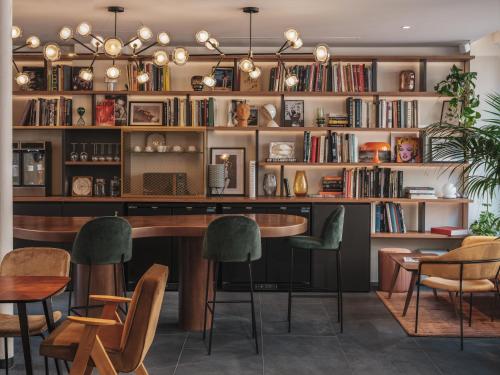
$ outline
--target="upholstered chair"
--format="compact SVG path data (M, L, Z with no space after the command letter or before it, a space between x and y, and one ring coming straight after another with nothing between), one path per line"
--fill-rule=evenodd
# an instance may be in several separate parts
M208 226L204 239L203 257L208 260L207 269L203 338L205 341L208 315L209 310L211 314L211 325L209 337L208 354L211 355L215 311L216 303L250 303L251 307L252 331L252 336L255 340L256 353L259 353L255 316L252 270L252 262L261 258L261 240L260 229L255 221L245 216L225 216L212 221ZM216 300L217 276L220 263L225 262L243 262L248 264L250 287L250 300L240 300L220 301ZM208 295L210 279L210 274L213 275L213 285L214 291L212 300L208 300Z
M0 265L0 276L68 276L70 267L70 254L65 250L55 248L35 247L15 249L5 255ZM0 314L0 337L4 337L4 347L6 370L6 374L8 374L8 337L20 337L21 333L18 315ZM28 315L29 335L44 337L44 334L47 330L47 323L44 315ZM58 322L63 314L59 311L55 311L53 316L54 322ZM47 370L47 361L45 361L46 372Z
M493 303L492 320L499 290L498 279L500 268L500 240L486 241L482 241L471 245L463 246L440 256L422 259L419 264L417 283L417 297L415 327L415 334L418 329L420 286L423 285L433 289L448 291L452 295L458 292L458 298L460 326L460 339L461 347L463 351L463 312L462 301L464 293L470 293L469 306L469 327L472 323L473 293L493 293ZM428 276L424 279L420 279L422 275Z
M338 321L340 324L340 331L343 332L343 317L342 294L341 256L341 247L343 232L345 210L344 206L339 206L333 210L324 223L320 237L306 236L301 235L288 238L290 250L290 266L289 277L288 300L288 332L291 332L292 299L293 285L294 253L294 249L301 249L310 251L317 250L328 250L334 252L336 256L337 296L337 305Z
M91 296L92 300L104 304L101 317L94 318L71 316L56 329L42 343L40 347L40 355L72 362L71 375L91 374L93 366L97 368L99 374L114 375L120 373L129 373L134 372L140 375L148 374L143 362L153 342L160 314L166 284L168 276L168 267L162 265L154 264L140 279L131 298L115 296ZM130 303L127 315L123 323L117 310L121 303Z
M72 293L69 294L68 315L72 312L80 316L80 310L85 310L85 315L88 316L89 307L102 307L102 304L90 306L89 296L91 291L92 267L98 265L113 265L113 279L114 294L118 296L117 266L121 267L123 289L121 292L126 297L126 281L124 269L124 263L128 262L132 257L132 239L131 234L132 230L128 221L120 217L112 216L106 216L93 219L83 225L76 237L73 244L71 255L71 263L88 266L86 297L86 304L82 306L72 306Z
M496 239L499 237L491 236L482 236L472 235L464 238L462 242L461 246L465 246L472 245L478 243L491 241Z

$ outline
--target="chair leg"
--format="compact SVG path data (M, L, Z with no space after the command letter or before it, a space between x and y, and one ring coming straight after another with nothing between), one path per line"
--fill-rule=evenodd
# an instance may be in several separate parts
M252 324L252 336L255 340L256 353L259 354L258 340L256 328L255 310L254 305L254 295L253 284L252 269L250 259L248 262L249 271L250 287L251 306Z
M417 290L416 305L416 309L415 328L415 333L417 333L418 329L419 308L419 304L420 286L420 281L421 280L417 279Z
M214 272L213 279L213 286L214 288L213 295L212 310L211 323L209 339L208 355L211 355L212 344L213 334L214 325L214 321L216 302L217 280L218 263L214 262L213 271Z
M69 291L68 301L68 305L67 316L70 316L71 314L72 298L72 290Z
M122 273L123 291L123 296L126 297L127 297L127 279L125 269L125 265L122 261L121 267L122 269ZM125 313L128 313L128 305L129 304L125 303Z
M206 287L205 294L204 313L204 322L203 335L202 337L204 341L206 337L207 315L208 317L208 294L210 278L210 260L208 260L207 263L207 270Z
M471 327L472 321L472 313L473 297L473 293L470 293L469 304L469 327Z
M8 338L6 337L4 337L4 354L5 366L5 371L6 375L10 374L9 373L8 356Z
M140 366L139 364L139 366L135 371L136 374L139 375L148 375L148 372L143 363L142 362Z
M337 259L337 282L338 298L337 302L338 314L338 321L340 324L340 332L343 333L343 296L342 283L341 262L341 255L340 251L336 251Z
M464 343L463 344L464 339L463 334L463 308L462 303L463 295L462 290L460 287L459 298L459 306L460 312L459 310L460 328L460 343L461 351L463 351Z
M90 265L88 265L88 277L86 303L85 309L86 315L87 318L88 316L90 299L91 278L92 274L92 266Z
M291 322L292 296L293 280L294 258L294 251L293 246L290 250L290 263L289 278L288 299L288 333L292 332L291 331Z
M491 310L491 322L494 322L495 318L496 308L498 295L497 291L495 291L493 297L492 305Z

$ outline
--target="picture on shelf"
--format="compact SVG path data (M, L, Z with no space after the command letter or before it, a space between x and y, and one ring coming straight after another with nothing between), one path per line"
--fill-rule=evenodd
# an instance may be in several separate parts
M245 154L246 148L210 148L210 158L211 164L224 164L226 182L224 191L222 195L241 196L245 195L246 176L245 165L246 167Z
M93 88L93 81L85 81L80 78L79 75L81 69L89 69L88 67L72 67L71 74L72 72L72 90L78 90L76 91L85 90L92 90ZM90 69L93 70L91 67Z
M251 107L250 105L250 115L248 119L248 126L258 126L259 120L259 108L256 106L252 105Z
M130 116L129 125L140 125L157 126L161 126L163 122L162 120L163 110L163 102L129 102L129 112Z
M29 77L29 82L25 85L21 88L28 91L43 91L47 89L46 75L46 69L43 67L23 67L23 73L27 73Z
M396 140L396 163L416 163L420 162L420 143L418 137L397 137Z
M114 125L119 126L127 126L127 95L117 94L113 94L111 95L106 95L104 99L114 100Z
M72 196L83 196L88 197L92 196L93 182L93 177L91 176L73 176L72 181Z
M114 108L115 104L114 100L104 99L96 104L95 110L96 112L95 116L96 126L115 126L115 113Z
M459 163L464 163L464 158L457 155L454 157L447 156L445 157L440 157L440 149L441 145L449 141L449 138L439 137L430 137L429 140L430 162L436 162Z
M391 132L390 135L390 161L395 162L397 161L398 153L397 144L397 140L400 138L404 138L413 137L408 135L408 133L400 132ZM419 141L419 139L417 136L416 140ZM380 159L380 154L379 157Z
M270 162L279 161L285 161L292 162L296 161L295 154L295 142L270 142L269 147L269 158L266 160Z
M214 89L217 90L227 90L229 91L233 89L234 73L234 67L219 67L214 69L214 76L216 83Z
M462 110L462 103L463 102L459 101L456 107L451 105L450 101L443 101L441 114L440 123L443 124L459 125L460 117Z
M285 100L284 121L284 125L288 127L304 127L304 100Z

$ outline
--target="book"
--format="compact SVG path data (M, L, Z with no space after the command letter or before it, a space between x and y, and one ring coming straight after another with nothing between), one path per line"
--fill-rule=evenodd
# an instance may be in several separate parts
M469 232L468 229L458 227L450 226L444 226L440 227L432 227L431 229L431 233L440 234L450 236L459 236L468 235Z

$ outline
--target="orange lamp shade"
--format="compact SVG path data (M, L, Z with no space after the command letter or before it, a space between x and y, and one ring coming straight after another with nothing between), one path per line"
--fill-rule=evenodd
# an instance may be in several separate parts
M379 151L390 151L391 147L388 143L384 142L368 142L360 146L360 151L369 151L374 152L374 157L372 161L374 163L380 163L379 155Z

